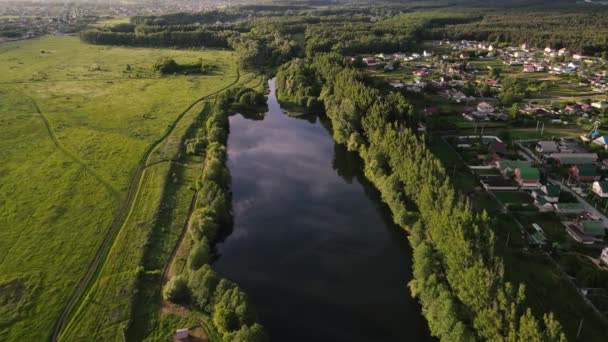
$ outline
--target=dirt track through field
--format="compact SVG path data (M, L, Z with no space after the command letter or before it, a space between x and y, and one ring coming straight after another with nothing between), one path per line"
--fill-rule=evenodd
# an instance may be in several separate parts
M222 92L238 83L240 79L240 71L237 69L236 79L230 84L212 93L200 98L195 101L182 112L170 126L163 136L148 147L138 165L130 182L126 198L103 239L101 244L86 272L74 289L68 301L54 324L49 341L59 341L59 337L62 331L68 324L70 319L75 312L87 291L94 282L95 278L104 262L118 232L124 224L130 210L135 205L134 201L139 190L139 185L150 156L157 147L170 136L180 121L194 106L203 101Z
M26 94L22 94L26 97L31 101L37 113L42 120L48 133L50 137L57 149L58 149L79 165L90 174L100 182L114 197L119 198L121 194L111 184L102 177L92 168L82 160L78 156L71 152L60 142L52 128L48 119L41 110L36 100L32 97Z

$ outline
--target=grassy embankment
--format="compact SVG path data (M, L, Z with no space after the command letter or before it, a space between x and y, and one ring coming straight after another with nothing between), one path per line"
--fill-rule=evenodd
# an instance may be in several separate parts
M233 82L236 76L232 53L223 51L182 51L165 49L121 48L84 45L76 37L45 37L39 39L3 44L0 48L0 131L3 138L0 142L3 163L0 167L0 226L9 228L0 230L0 285L4 289L0 314L0 340L38 340L45 339L71 293L89 265L125 199L134 171L146 149L166 132L169 124L196 99L220 89ZM214 74L200 77L180 76L161 77L151 71L150 67L160 55L187 61L201 58L221 66ZM137 197L157 198L163 189L162 180L168 173L168 166L161 164L150 167L144 181L154 185L141 191ZM134 209L132 218L144 228L159 202L145 200ZM134 240L124 249L128 253L142 246L143 242Z

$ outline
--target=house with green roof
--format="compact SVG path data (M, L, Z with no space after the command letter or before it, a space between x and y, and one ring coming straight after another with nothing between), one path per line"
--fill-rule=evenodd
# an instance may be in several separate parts
M606 234L606 228L602 221L580 220L582 221L572 222L567 226L567 231L572 238L581 243L588 244L592 244L598 242L603 242L604 238Z
M514 170L515 178L520 187L527 188L538 188L541 186L540 179L541 177L540 170L534 167L519 167Z
M597 153L553 153L549 155L549 158L555 160L560 165L590 164L594 163L599 159Z
M532 162L528 161L516 160L500 160L496 162L496 166L503 176L508 177L510 177L514 175L514 170L518 168L525 167L530 167L532 166Z
M600 181L595 181L592 186L592 191L598 196L602 198L608 198L608 181L604 180L598 180Z
M557 203L559 200L559 196L562 188L558 185L552 184L543 185L540 189L532 190L532 196L535 200L542 199L546 202L553 203Z
M562 214L578 214L583 212L586 210L584 205L580 203L555 203L554 206L556 212Z
M574 164L569 169L569 174L572 179L578 182L591 182L598 181L601 177L599 173L595 164Z

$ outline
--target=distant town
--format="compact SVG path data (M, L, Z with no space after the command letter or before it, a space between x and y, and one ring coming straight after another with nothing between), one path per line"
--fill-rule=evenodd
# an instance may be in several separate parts
M29 1L8 1L0 0L0 43L10 41L33 38L48 34L59 35L76 33L92 24L105 19L123 18L127 19L132 16L139 15L156 15L175 12L198 12L208 9L226 6L226 2L219 0L208 0L148 1L132 2L124 1L92 2Z

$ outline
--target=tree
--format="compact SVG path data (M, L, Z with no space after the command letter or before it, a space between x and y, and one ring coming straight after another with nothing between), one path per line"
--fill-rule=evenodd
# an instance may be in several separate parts
M247 325L253 323L253 314L246 296L244 292L234 285L230 286L222 285L223 279L218 286L216 293L215 303L213 313L213 322L221 333L225 334L239 330L242 325Z
M191 270L196 270L204 265L209 263L211 258L209 244L207 238L203 237L200 241L194 243L194 245L191 249L188 258L187 264Z
M241 326L241 329L236 332L233 336L231 336L229 340L232 342L264 342L268 341L268 337L265 332L263 328L260 324L256 323L250 326L245 325Z
M517 103L513 103L513 104L507 111L508 114L511 119L516 119L519 113L519 108Z
M192 236L195 241L199 241L206 237L210 241L214 241L215 238L219 230L219 226L214 219L215 213L211 210L207 208L197 210L193 213L189 223L189 230Z
M211 312L214 294L220 281L219 276L212 270L210 265L206 264L200 268L190 273L188 284L194 304L200 309L206 312Z
M185 301L188 297L189 293L187 283L185 277L178 275L171 278L167 283L164 288L163 293L163 297L167 300L175 303L179 303Z

